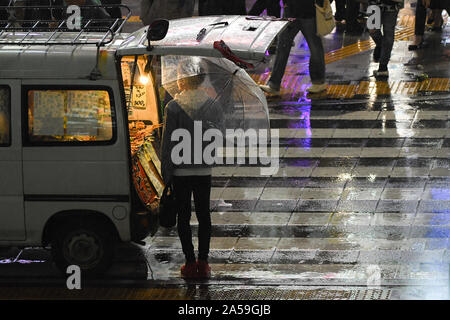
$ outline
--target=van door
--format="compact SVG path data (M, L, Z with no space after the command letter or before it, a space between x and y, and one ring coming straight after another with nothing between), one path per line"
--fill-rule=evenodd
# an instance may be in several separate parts
M21 123L20 104L20 80L9 80L1 79L0 82L0 241L25 240L26 235L25 230L24 211L23 192L22 169Z

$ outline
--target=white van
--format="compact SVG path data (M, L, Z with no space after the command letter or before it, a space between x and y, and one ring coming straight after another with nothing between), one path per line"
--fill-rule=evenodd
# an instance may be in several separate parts
M91 32L86 29L75 32L64 32L34 28L23 31L0 26L0 247L51 246L55 264L64 272L68 265L79 265L86 275L103 273L112 262L115 244L119 242L141 241L155 228L154 212L142 203L142 190L136 191L140 174L145 174L152 183L153 198L159 196L159 160L155 156L161 131L155 130L161 122L162 104L159 86L159 56L172 54L221 57L221 53L212 47L215 41L222 39L239 58L255 61L263 61L267 50L275 37L290 22L280 20L262 19L238 16L222 16L183 19L171 21L166 35L164 23L156 23L151 30L146 27L132 34L119 34L112 32ZM141 160L141 173L133 172L134 157Z

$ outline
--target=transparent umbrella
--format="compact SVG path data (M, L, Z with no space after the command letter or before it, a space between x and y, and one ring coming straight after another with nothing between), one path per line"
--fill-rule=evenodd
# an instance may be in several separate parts
M225 129L242 129L246 131L250 129L259 130L264 128L269 135L270 129L268 107L264 94L246 71L226 59L184 56L163 56L162 61L162 85L172 97L178 101L180 105L193 120L206 122L225 133ZM183 83L194 83L189 93L184 90Z

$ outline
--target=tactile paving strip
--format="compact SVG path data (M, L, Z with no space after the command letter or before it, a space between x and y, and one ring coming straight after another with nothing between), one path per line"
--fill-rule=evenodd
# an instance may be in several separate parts
M184 289L167 289L151 288L147 289L121 288L91 288L71 291L61 288L0 288L0 300L43 300L47 299L70 300L95 300L99 299L106 300L385 300L390 299L391 289L349 289L347 290L319 288L321 289L294 289L290 288L286 289L262 288L253 289L249 288L223 288L219 286L210 287L206 286L201 286L197 287L194 285Z

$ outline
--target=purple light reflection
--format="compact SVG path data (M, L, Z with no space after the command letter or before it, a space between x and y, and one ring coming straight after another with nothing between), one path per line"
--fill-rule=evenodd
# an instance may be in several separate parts
M450 200L450 189L444 189L432 188L431 191L432 200ZM446 213L448 213L447 211Z

